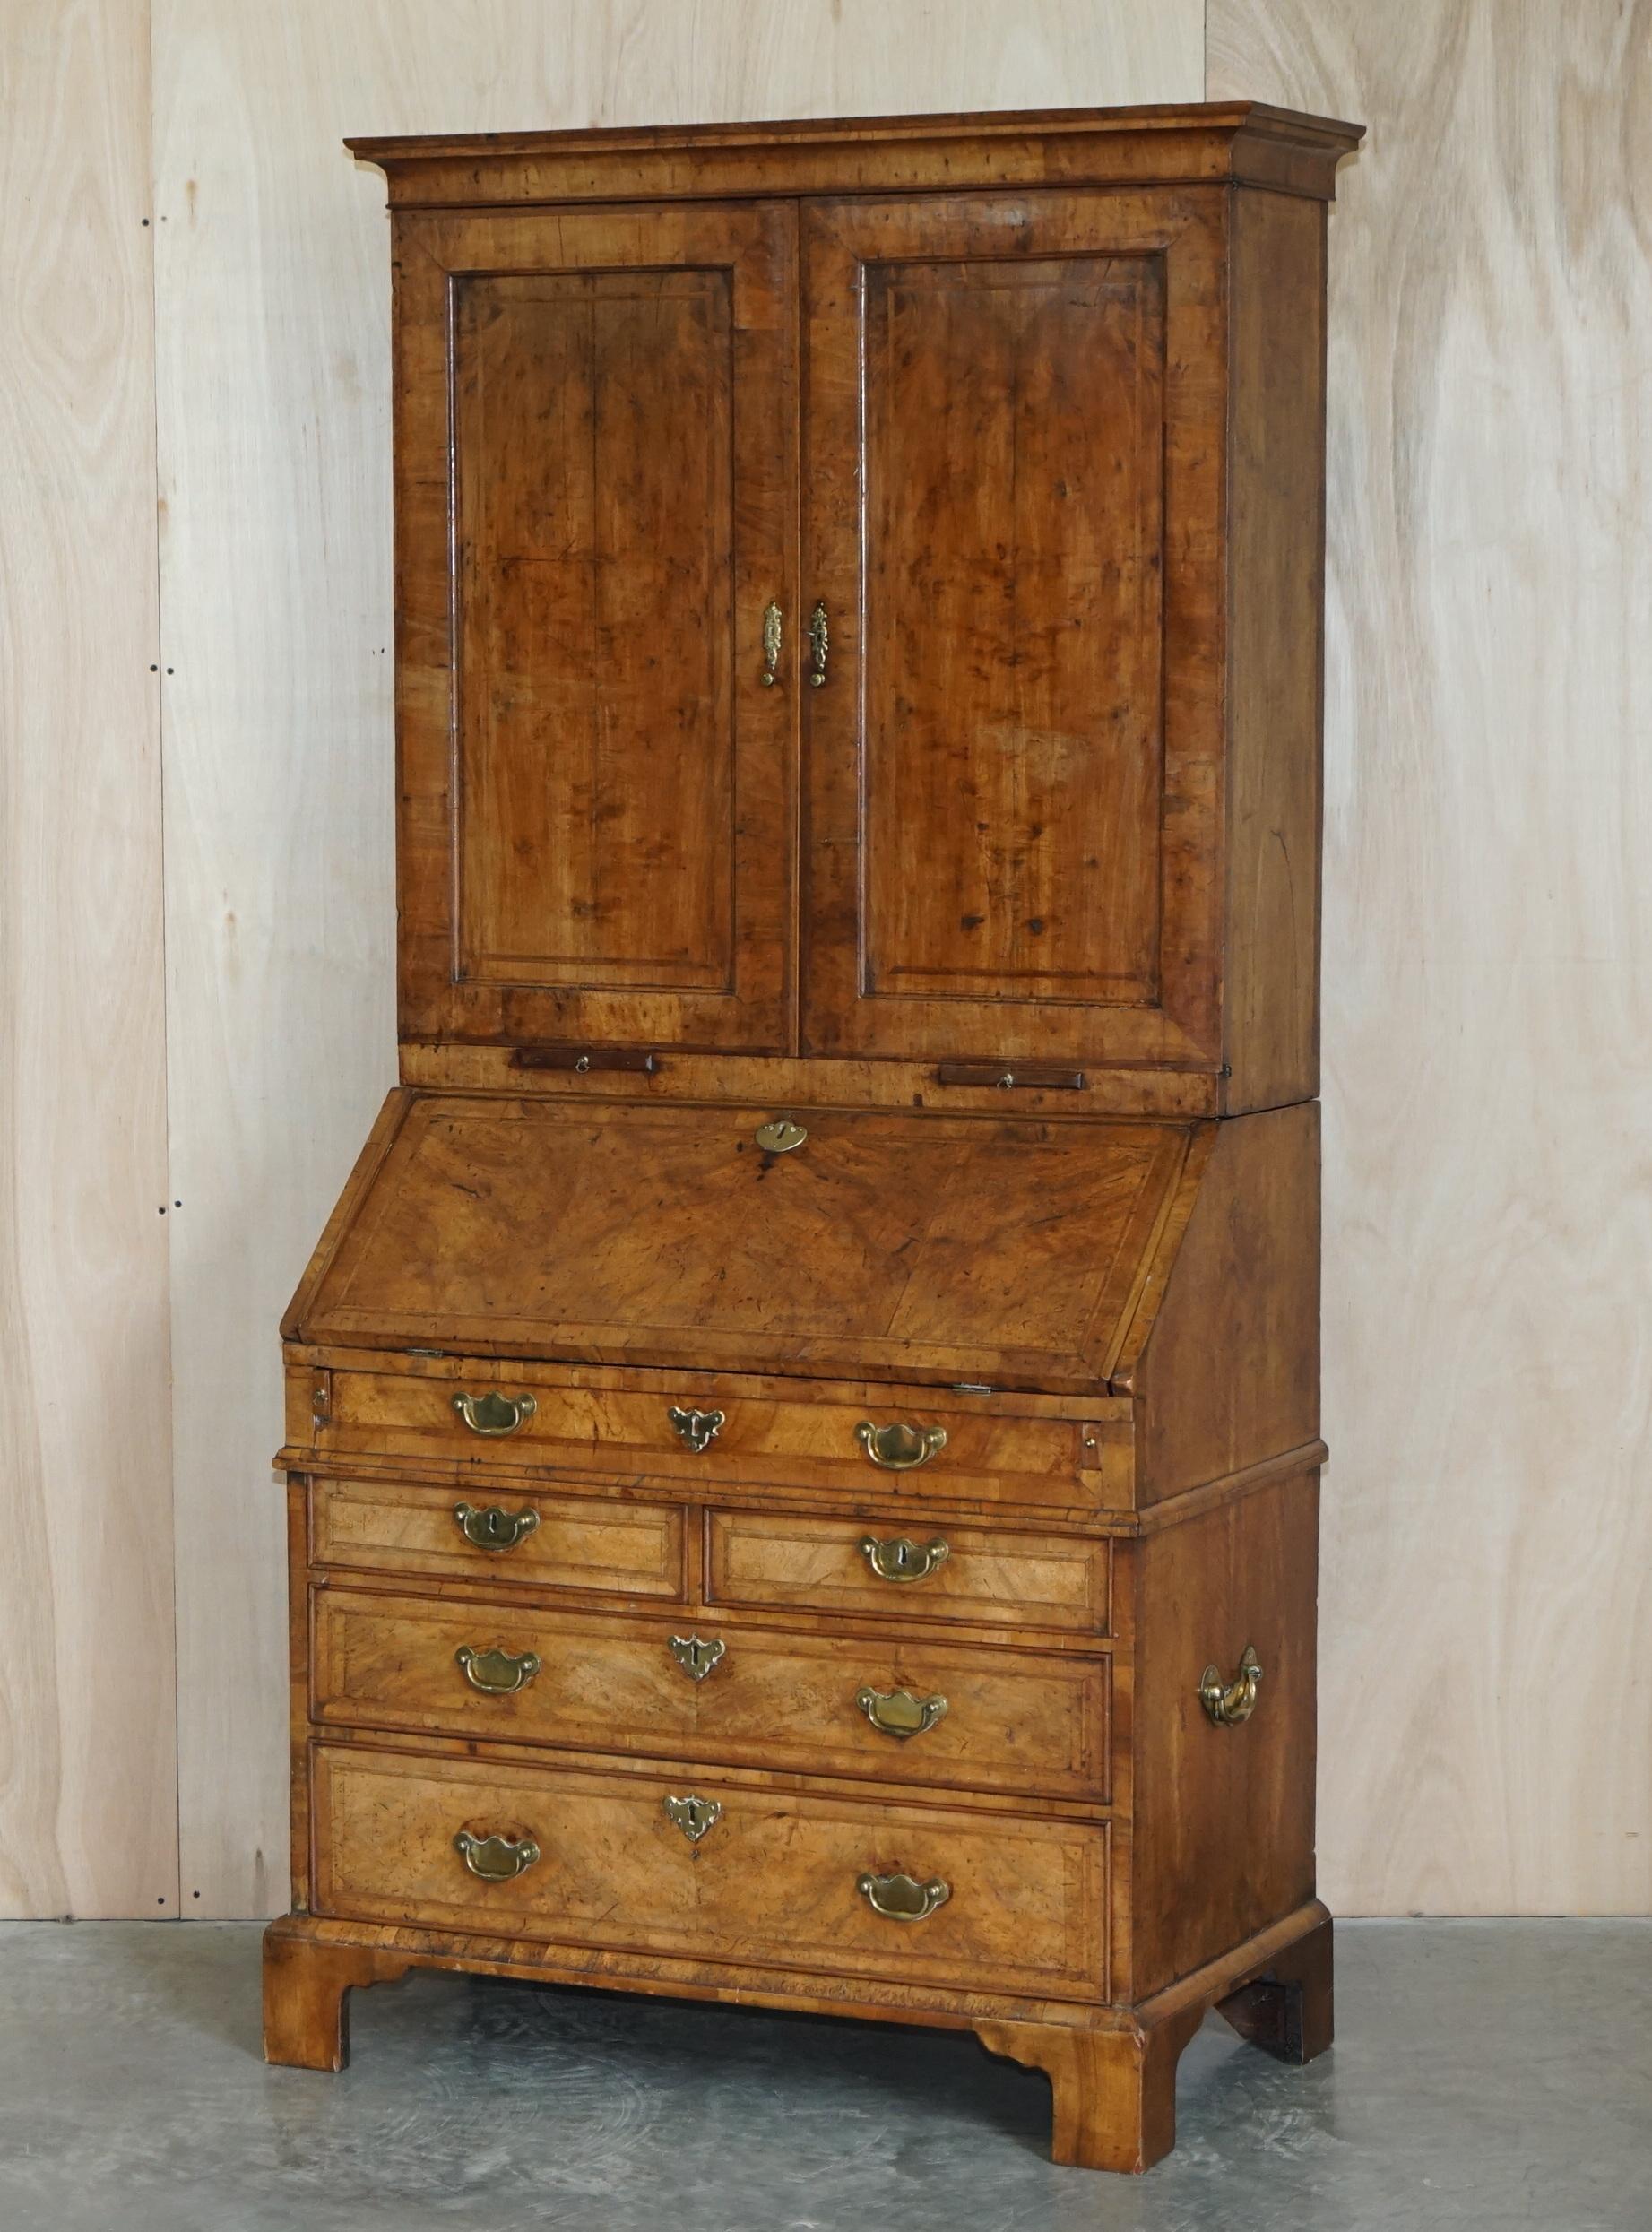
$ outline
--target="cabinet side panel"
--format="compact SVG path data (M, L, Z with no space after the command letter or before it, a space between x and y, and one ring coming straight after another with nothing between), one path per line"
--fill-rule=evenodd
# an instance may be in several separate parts
M1133 1994L1143 1999L1253 1934L1312 1897L1316 1731L1315 1687L1319 1472L1313 1469L1146 1539L1135 1553L1139 1628L1134 1691ZM1263 1669L1252 1717L1237 1727L1213 1725L1198 1694L1207 1665L1231 1684L1247 1646L1254 1649Z
M1140 1501L1149 1503L1313 1442L1319 1435L1319 1114L1317 1102L1240 1118L1222 1125L1134 1383L1140 1417Z
M1229 527L1227 942L1224 1012L1228 1112L1281 1105L1318 1093L1325 422L1325 205L1293 196L1239 189L1231 238L1231 350Z

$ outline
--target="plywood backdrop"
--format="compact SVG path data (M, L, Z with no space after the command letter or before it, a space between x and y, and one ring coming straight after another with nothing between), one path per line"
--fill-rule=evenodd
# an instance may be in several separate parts
M264 1913L283 1903L282 1585L271 1454L280 1432L275 1319L393 1072L387 267L382 182L341 152L342 134L1199 98L1249 92L1368 122L1334 219L1327 921L1328 1499L1325 1574L1322 1878L1343 1911L1639 1910L1652 1907L1652 1703L1638 1646L1648 1595L1652 1044L1648 488L1652 410L1646 6L1531 0L12 0L4 18L0 413L24 491L2 528L0 1013L12 1107L1 1149L0 1902L13 1911Z

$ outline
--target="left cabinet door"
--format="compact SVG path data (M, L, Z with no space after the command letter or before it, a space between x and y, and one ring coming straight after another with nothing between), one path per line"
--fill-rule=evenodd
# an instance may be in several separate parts
M787 1051L793 1040L792 881L797 703L794 212L790 204L402 216L396 230L394 298L400 1012L402 1039Z

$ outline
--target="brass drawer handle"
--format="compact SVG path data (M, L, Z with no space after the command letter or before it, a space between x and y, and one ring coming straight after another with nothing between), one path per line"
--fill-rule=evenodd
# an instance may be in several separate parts
M869 1685L857 1691L855 1702L875 1729L902 1742L930 1730L949 1710L947 1698L936 1695L921 1700L904 1689L883 1694Z
M724 1412L721 1409L703 1410L672 1406L668 1408L668 1421L688 1449L696 1455L705 1452L726 1422Z
M949 1557L949 1545L938 1537L921 1546L904 1536L882 1540L869 1536L861 1539L858 1547L879 1579L896 1582L916 1582L930 1577Z
M945 1448L948 1435L939 1427L922 1428L902 1422L878 1426L864 1420L855 1428L855 1435L866 1457L881 1469L906 1471L928 1463Z
M704 1640L696 1636L685 1637L674 1635L669 1639L669 1648L675 1661L690 1680L697 1683L705 1681L724 1657L727 1645L720 1639Z
M1255 1649L1248 1645L1241 1655L1236 1677L1231 1684L1225 1685L1215 1663L1207 1666L1200 1681L1198 1693L1207 1714L1215 1726L1235 1726L1248 1720L1255 1708L1263 1671Z
M463 1501L454 1507L454 1517L466 1540L474 1546L486 1551L502 1553L516 1547L541 1523L538 1510L528 1507L512 1515L498 1506L478 1508Z
M496 1390L478 1397L462 1393L453 1396L452 1406L470 1430L482 1436L496 1438L515 1433L537 1411L536 1398L531 1393L509 1397Z
M856 1887L879 1916L905 1922L917 1922L927 1918L950 1898L950 1886L938 1877L921 1882L904 1873L883 1875L869 1873L858 1876Z
M690 1845L696 1845L722 1816L723 1809L720 1801L709 1801L694 1795L682 1796L668 1795L662 1800L662 1809L667 1816L681 1831Z
M533 1652L513 1654L497 1646L480 1652L468 1646L458 1648L454 1658L471 1686L484 1694L505 1695L523 1690L534 1679L541 1668L541 1660Z
M497 1834L478 1838L462 1830L452 1840L467 1870L480 1880L492 1882L511 1881L523 1873L541 1859L540 1847L531 1837L516 1840Z

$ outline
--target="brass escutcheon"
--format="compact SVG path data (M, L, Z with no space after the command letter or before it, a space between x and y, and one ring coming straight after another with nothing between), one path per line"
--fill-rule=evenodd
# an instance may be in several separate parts
M662 1809L668 1817L681 1831L691 1845L696 1845L722 1815L722 1802L709 1801L694 1795L683 1796L668 1795L662 1801Z
M899 1873L884 1875L869 1873L858 1876L856 1888L880 1916L906 1922L923 1921L950 1898L950 1886L938 1877L921 1882Z
M672 1406L668 1408L668 1421L691 1452L698 1454L705 1450L726 1422L723 1411L720 1409L705 1410Z
M791 1119L777 1119L765 1122L757 1128L754 1136L757 1143L766 1154L788 1154L801 1146L808 1138L807 1129Z
M827 675L828 637L828 617L824 601L818 601L811 613L809 630L810 642L811 670L809 678L811 687L819 688L825 685Z
M947 1445L947 1431L938 1427L921 1428L901 1421L880 1426L864 1420L855 1427L855 1436L866 1457L879 1468L898 1471L913 1469L929 1462Z
M859 1541L858 1547L879 1579L898 1582L918 1582L930 1576L949 1556L949 1545L940 1537L921 1546L906 1536L885 1539L868 1536Z
M1244 1723L1254 1711L1263 1670L1255 1649L1248 1645L1242 1653L1234 1682L1225 1685L1215 1663L1206 1667L1198 1690L1202 1705L1214 1726L1233 1726Z
M775 686L782 645L783 613L778 602L770 602L764 611L762 634L764 664L760 680L764 686L771 688Z
M946 1697L935 1695L921 1700L904 1689L885 1693L867 1685L857 1691L855 1702L875 1729L903 1742L930 1730L947 1713L949 1708Z
M522 1690L532 1681L541 1669L541 1660L532 1651L515 1655L497 1646L481 1651L467 1646L458 1648L454 1658L471 1686L484 1694L505 1695Z
M537 1410L536 1397L530 1394L509 1397L497 1390L477 1397L463 1393L454 1395L451 1406L469 1429L480 1435L496 1438L515 1433Z
M540 1846L530 1837L518 1840L496 1834L479 1838L462 1830L452 1840L467 1870L480 1880L497 1882L510 1881L538 1862L541 1856Z
M705 1681L724 1657L727 1645L720 1639L704 1640L696 1636L685 1637L673 1635L669 1639L669 1648L675 1661L690 1680L696 1683Z
M454 1506L454 1517L469 1544L489 1552L506 1552L517 1546L540 1523L540 1515L534 1508L525 1508L513 1515L497 1505L480 1509L464 1501Z

